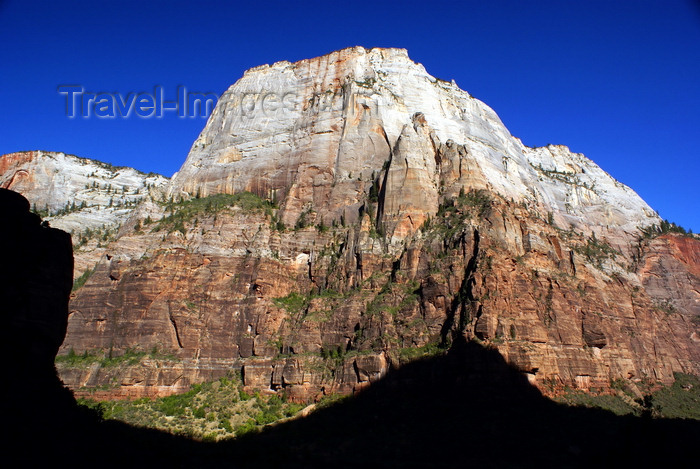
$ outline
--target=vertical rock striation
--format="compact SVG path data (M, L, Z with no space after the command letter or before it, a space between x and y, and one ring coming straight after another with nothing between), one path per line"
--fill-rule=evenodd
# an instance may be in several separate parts
M91 277L72 299L67 338L61 352L121 354L138 349L144 354L138 365L119 368L61 366L61 377L74 388L111 385L114 395L153 395L183 390L190 384L241 369L246 386L284 392L301 401L332 391L351 392L362 388L410 359L436 352L460 339L476 340L496 349L542 390L562 385L607 388L613 379L673 381L673 372L699 373L698 316L698 238L669 235L645 238L643 229L661 221L640 197L583 156L558 145L531 149L512 137L492 110L453 84L434 78L399 49L365 49L357 47L294 63L282 62L250 70L226 92L167 190L172 202L143 202L109 245Z
M173 178L172 193L178 197L247 191L283 202L280 215L285 223L293 226L303 211L311 208L326 222L345 216L346 221L352 221L376 177L388 166L394 184L400 183L397 172L404 170L409 181L421 184L421 192L432 192L442 187L445 194L455 196L462 187L486 189L517 201L525 201L543 213L552 212L559 225L610 237L616 246L626 248L626 239L620 239L619 231L632 235L639 227L660 221L653 210L630 189L616 181L587 158L560 146L531 149L512 137L493 110L452 83L436 79L411 60L404 49L366 49L355 47L296 63L282 62L251 69L223 94L205 129L195 142L183 167ZM436 212L439 200L429 194L415 209ZM446 158L444 171L436 154L441 145L448 147L441 152ZM388 203L403 193L390 191Z

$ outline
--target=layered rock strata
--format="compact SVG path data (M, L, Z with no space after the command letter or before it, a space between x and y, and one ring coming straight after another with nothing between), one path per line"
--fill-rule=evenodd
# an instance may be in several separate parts
M192 383L239 371L250 388L284 392L303 401L331 391L357 391L407 360L434 352L462 337L493 347L544 390L562 386L607 388L614 379L673 381L673 371L700 373L698 335L698 238L673 235L644 237L660 219L644 201L589 160L560 146L530 149L511 136L492 110L453 84L433 78L402 50L353 48L293 64L286 62L251 69L225 93L167 192L173 202L143 204L108 247L92 276L73 298L67 338L61 353L142 353L139 365L120 367L62 367L62 378L74 388L108 386L114 395L153 395L185 389Z

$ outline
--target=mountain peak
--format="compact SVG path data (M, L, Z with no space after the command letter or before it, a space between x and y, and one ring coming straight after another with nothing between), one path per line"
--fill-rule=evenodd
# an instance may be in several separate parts
M558 144L529 149L510 134L493 110L453 84L432 77L402 50L353 48L293 63L283 62L250 70L223 94L179 172L128 213L119 231L76 246L76 264L88 281L74 295L63 353L94 354L143 350L140 364L101 374L91 369L62 369L63 380L74 388L120 382L111 396L141 396L184 391L190 384L241 369L244 384L252 389L284 392L294 399L309 400L329 390L349 393L363 389L412 357L435 353L463 339L481 341L496 349L543 391L565 386L607 389L614 380L638 380L646 376L669 384L675 371L697 373L700 357L697 342L699 240L660 233L658 216L634 191L618 182L589 159ZM94 191L110 204L90 214L97 220L122 197L136 198L132 184L115 192L114 184L127 170L88 169L67 157L37 158L29 154L20 164L11 163L2 183L20 189L19 181L46 181L76 190L76 200ZM146 358L146 350L162 350L182 360L164 363ZM81 176L78 186L64 182L72 173Z
M411 168L426 173L423 181L451 196L462 190L485 189L552 214L563 226L614 238L618 227L629 233L659 221L654 211L630 189L611 178L592 161L559 145L531 149L512 136L492 109L452 83L437 79L408 57L406 49L365 48L357 46L293 63L281 62L251 69L224 93L204 130L195 142L182 169L174 176L172 193L176 198L246 191L283 201L281 218L292 226L304 210L312 207L324 222L358 218L362 201L387 164L396 164L396 149L406 126L413 126L413 115L422 114L433 150L432 160L444 161L445 144L461 147L460 156L449 164L460 169L459 175L445 166ZM419 210L429 215L437 210L438 198ZM296 192L305 186L316 189ZM627 244L627 240L615 240L616 244Z
M244 75L255 72L272 68L279 68L305 66L314 63L329 63L350 61L365 57L370 57L376 60L381 60L392 57L401 57L408 58L408 50L401 48L382 48L378 47L367 49L361 46L354 46L330 52L326 54L312 58L291 62L285 60L276 62L272 64L266 64L250 68L244 72Z

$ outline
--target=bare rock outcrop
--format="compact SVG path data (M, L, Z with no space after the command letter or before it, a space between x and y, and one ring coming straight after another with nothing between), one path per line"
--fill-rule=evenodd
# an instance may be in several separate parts
M105 248L93 273L71 300L67 337L60 353L111 354L141 353L138 364L121 368L61 366L61 375L72 388L103 386L115 396L159 395L186 389L190 384L240 371L249 388L285 393L299 400L315 399L327 392L356 392L412 358L438 353L457 341L472 340L495 349L541 389L563 386L608 388L612 379L673 381L673 372L700 373L698 334L698 242L695 237L668 235L647 239L643 229L661 220L640 197L583 156L558 145L530 149L511 136L492 110L453 84L433 78L403 50L351 48L296 63L282 62L250 70L225 93L163 199L143 201Z

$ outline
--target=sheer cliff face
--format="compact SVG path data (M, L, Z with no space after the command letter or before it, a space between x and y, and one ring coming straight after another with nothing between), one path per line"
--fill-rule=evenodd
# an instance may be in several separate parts
M464 336L493 346L543 388L559 385L607 387L613 378L670 380L674 371L699 373L698 316L698 239L668 235L644 240L639 229L660 221L655 214L632 190L614 180L591 161L562 147L527 148L509 134L492 110L452 84L432 78L402 50L353 48L292 64L285 62L253 69L226 92L168 190L174 202L143 204L131 217L74 300L63 352L159 348L179 358L175 361L150 359L126 369L62 368L62 378L74 387L119 384L112 392L135 395L183 390L188 384L242 368L247 386L284 391L308 399L328 390L357 391L409 357ZM231 197L208 197L219 193L238 194Z
M325 223L342 216L353 221L372 183L386 165L390 164L388 190L399 184L405 189L391 192L387 198L390 236L398 226L398 238L420 226L423 216L436 212L439 202L437 195L456 196L461 187L482 188L554 213L558 225L611 236L623 246L618 231L635 232L637 227L659 222L653 210L628 188L614 180L590 160L563 147L528 148L512 137L492 109L452 84L430 76L422 66L411 61L404 49L364 49L358 47L295 63L282 62L250 70L224 94L173 183L173 193L202 196L222 192L234 193L245 190L283 202L281 215L284 222L293 225L304 210L312 209ZM403 209L417 213L399 215L395 212ZM445 144L453 150L439 152Z

